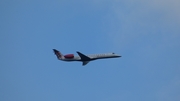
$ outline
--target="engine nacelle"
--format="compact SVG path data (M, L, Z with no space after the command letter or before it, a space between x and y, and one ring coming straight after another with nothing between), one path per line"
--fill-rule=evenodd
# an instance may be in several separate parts
M64 58L70 59L74 58L74 54L68 54L63 56L66 57Z

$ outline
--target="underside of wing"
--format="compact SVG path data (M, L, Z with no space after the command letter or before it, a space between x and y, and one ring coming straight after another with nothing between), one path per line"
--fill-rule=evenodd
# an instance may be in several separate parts
M82 63L83 66L89 63L89 61L83 61L83 65Z

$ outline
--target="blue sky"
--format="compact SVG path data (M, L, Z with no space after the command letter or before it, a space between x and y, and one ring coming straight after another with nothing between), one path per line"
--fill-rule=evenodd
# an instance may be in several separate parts
M0 57L0 101L77 101L126 101L180 101L180 57L180 23L179 0L153 0L149 1L139 0L128 0L124 1L120 0L86 0L88 1L78 0L74 1L58 0L51 1L45 0L16 0L0 0L0 10L1 14L0 19ZM76 54L76 50L86 54L114 52L123 56L122 58L116 59L100 60L91 62L87 65L83 67L81 62L66 62L58 61L52 50L54 48L59 50L64 54L71 53Z

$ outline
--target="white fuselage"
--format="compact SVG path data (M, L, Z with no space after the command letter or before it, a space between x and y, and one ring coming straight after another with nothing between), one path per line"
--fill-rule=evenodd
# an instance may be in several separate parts
M85 65L90 61L92 61L98 59L114 58L122 57L114 53L99 54L86 55L82 54L82 53L77 51L77 54L80 56L74 56L73 54L69 54L65 55L65 56L61 54L58 50L54 49L53 50L58 59L64 61L80 61L84 64L81 64L84 66Z
M108 53L104 54L99 54L85 55L87 56L91 59L85 60L81 59L81 57L79 56L75 56L75 57L71 59L63 58L59 60L68 61L90 61L98 59L104 59L109 58L113 58L122 57L118 55L113 53Z

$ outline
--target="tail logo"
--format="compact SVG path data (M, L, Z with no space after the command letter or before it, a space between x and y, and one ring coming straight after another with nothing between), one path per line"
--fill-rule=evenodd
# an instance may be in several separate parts
M58 59L62 59L62 55L63 56L58 50L54 49L53 50Z

